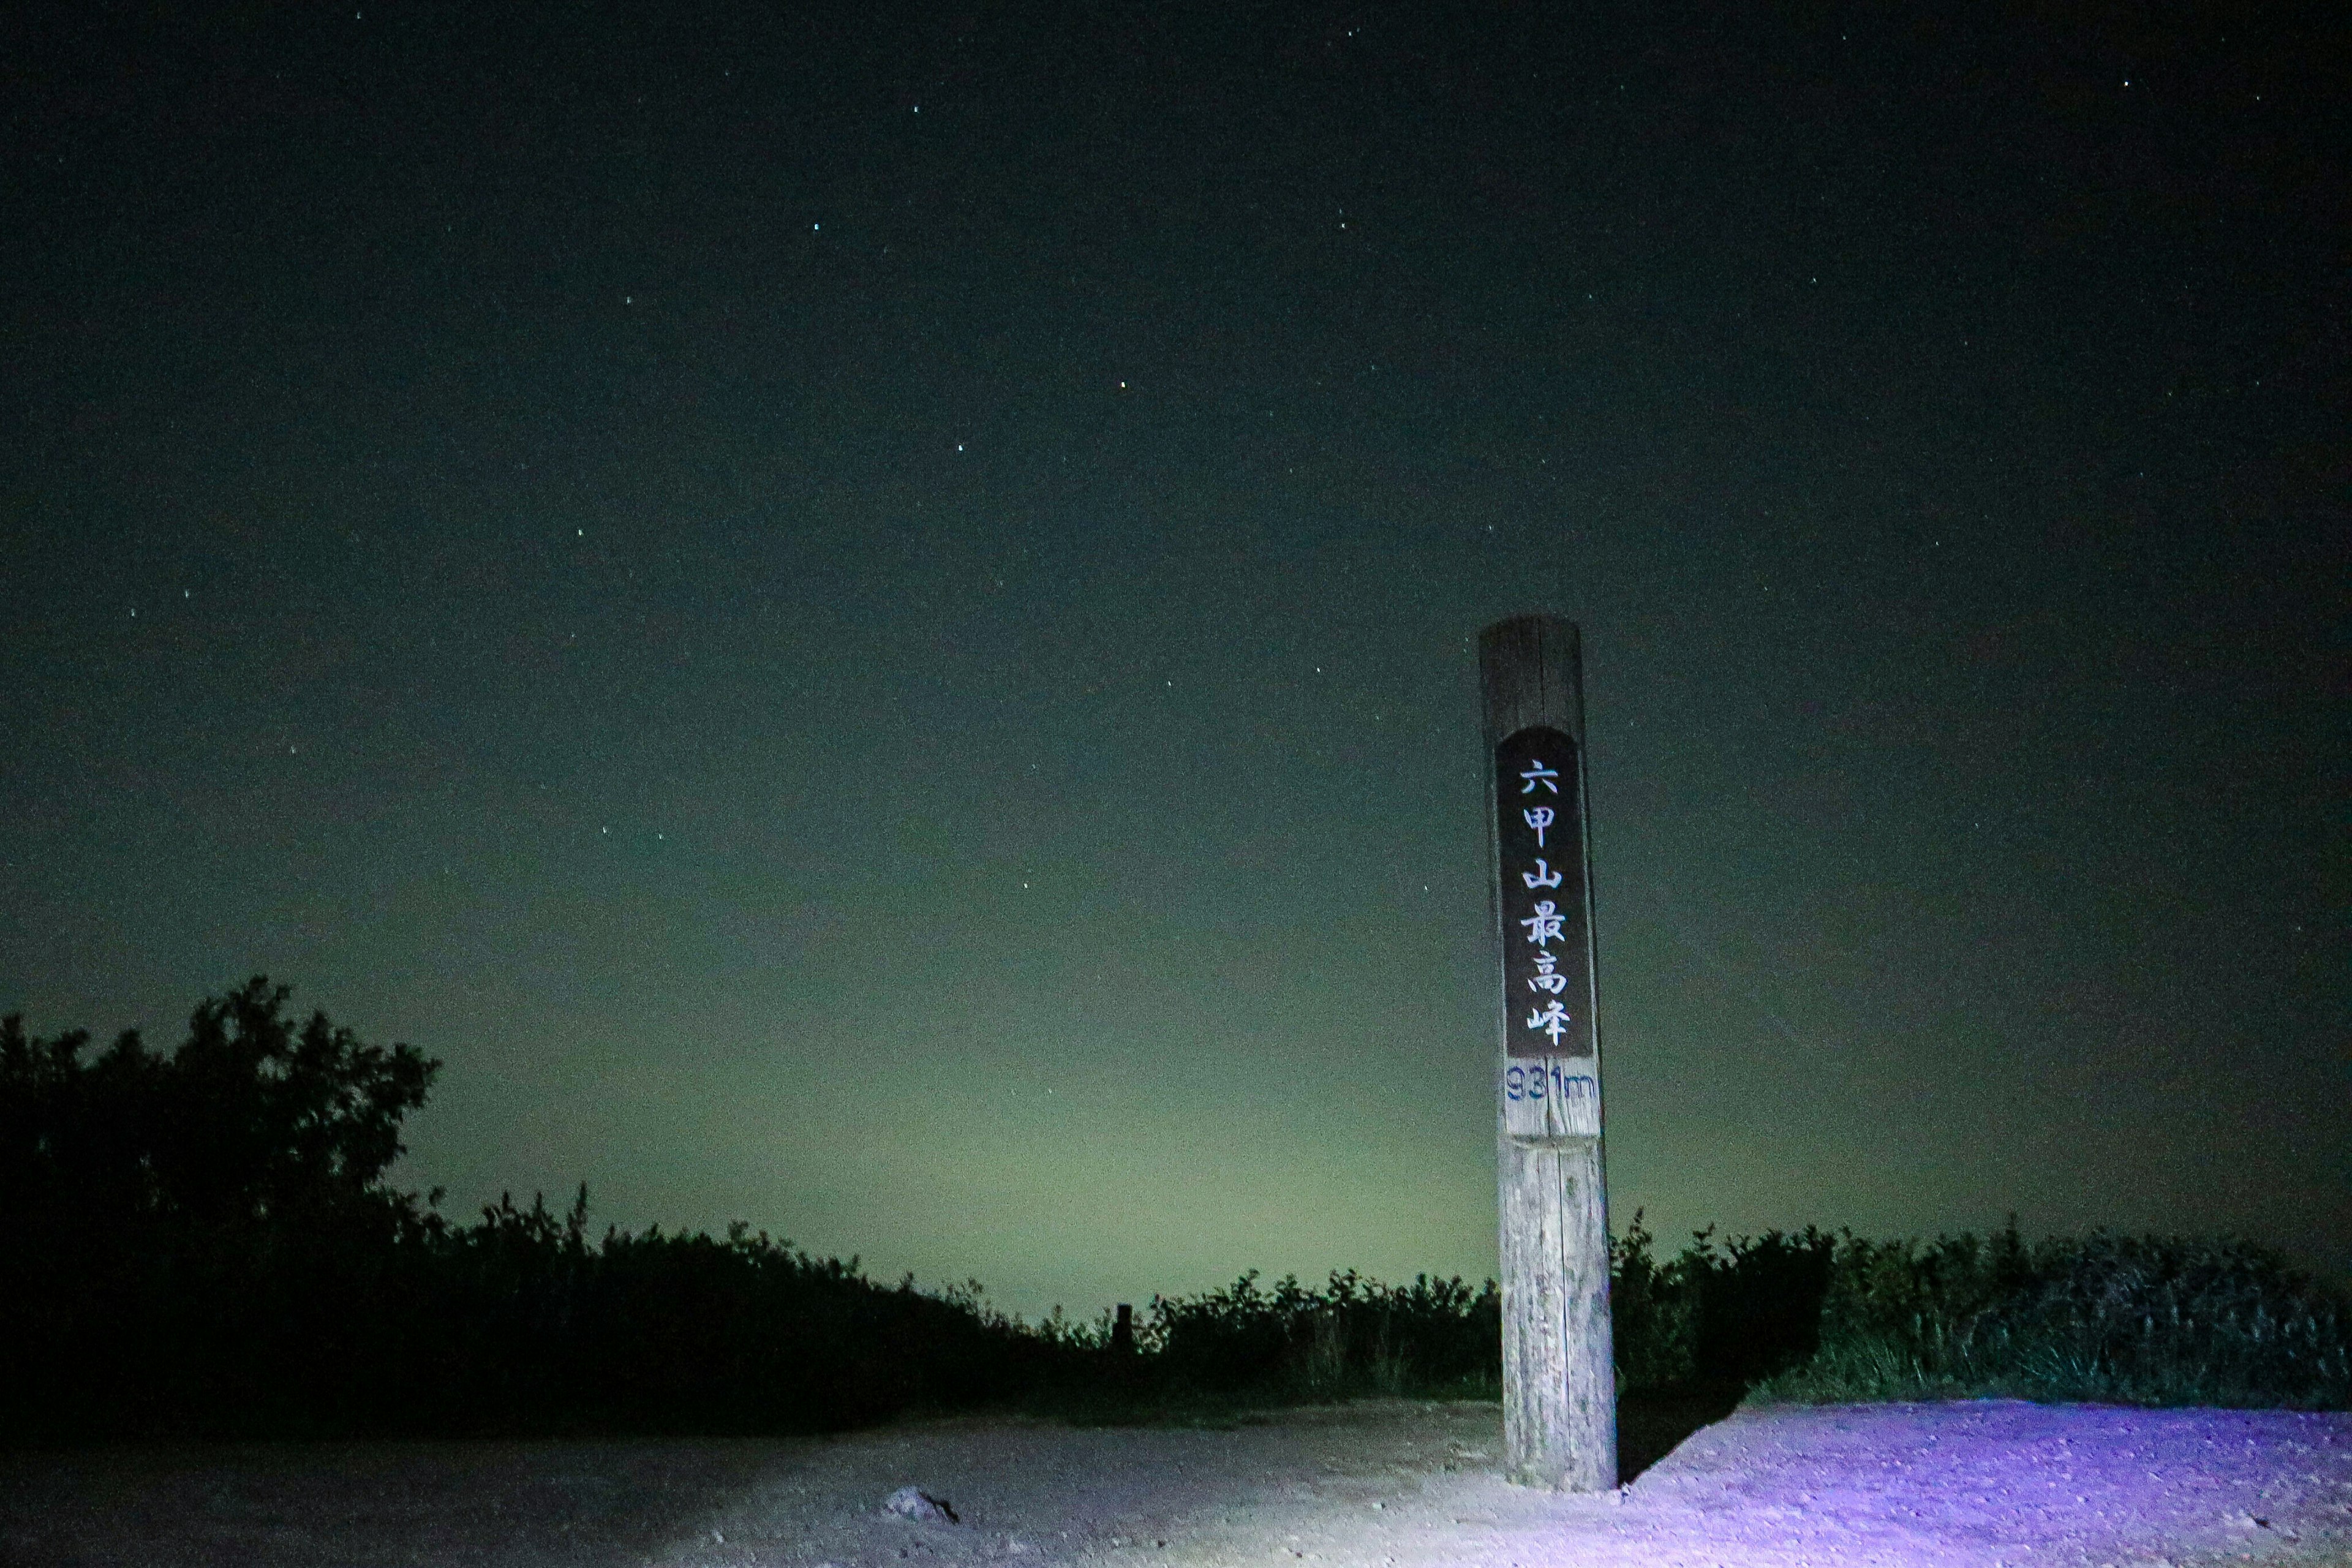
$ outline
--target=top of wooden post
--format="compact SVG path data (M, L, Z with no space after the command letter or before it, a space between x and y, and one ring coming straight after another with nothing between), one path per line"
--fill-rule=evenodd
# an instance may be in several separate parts
M1479 658L1484 738L1488 751L1507 736L1530 725L1543 724L1568 734L1581 752L1584 742L1580 672L1580 638L1577 625L1549 614L1512 617L1486 626L1479 636Z

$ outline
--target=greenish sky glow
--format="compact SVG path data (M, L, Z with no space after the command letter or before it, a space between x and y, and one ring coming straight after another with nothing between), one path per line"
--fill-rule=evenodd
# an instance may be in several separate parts
M2032 5L1936 29L1884 8L1112 7L1093 11L583 7L486 22L477 7L377 5L27 27L0 207L0 1011L173 1044L194 1001L262 971L375 1042L409 1041L447 1063L400 1172L452 1208L586 1180L600 1221L760 1227L933 1284L976 1275L1009 1308L1095 1310L1265 1271L1488 1274L1496 1255L1475 630L1528 608L1576 618L1585 636L1612 1215L1656 1228L2113 1226L2249 1233L2340 1273L2352 1259L2344 806L2347 395L2340 106L2307 38L2212 6L2138 31Z

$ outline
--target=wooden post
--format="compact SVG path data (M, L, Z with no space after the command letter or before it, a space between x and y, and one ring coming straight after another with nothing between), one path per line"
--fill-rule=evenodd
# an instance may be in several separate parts
M1497 623L1482 632L1479 650L1483 730L1487 754L1491 889L1499 957L1498 1166L1506 1471L1512 1482L1573 1491L1607 1490L1616 1486L1616 1435L1592 914L1579 630L1564 620L1534 615Z

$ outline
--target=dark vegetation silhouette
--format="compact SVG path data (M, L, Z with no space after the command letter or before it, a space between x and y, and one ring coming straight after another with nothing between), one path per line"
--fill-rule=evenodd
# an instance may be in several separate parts
M725 1234L590 1231L584 1186L564 1212L502 1198L470 1224L451 1223L425 1195L388 1185L404 1117L423 1105L441 1065L405 1046L369 1047L320 1015L289 1019L287 989L259 978L197 1006L177 1050L153 1053L131 1032L94 1052L86 1031L38 1040L14 1016L0 1021L0 1215L8 1264L0 1291L0 1433L16 1442L146 1436L815 1432L863 1425L908 1412L1017 1406L1080 1420L1228 1419L1253 1404L1379 1395L1495 1397L1501 1321L1496 1287L1422 1277L1395 1287L1345 1271L1311 1289L1290 1278L1154 1300L1122 1336L1112 1316L1025 1324L991 1309L976 1283L923 1291L735 1225ZM2027 1245L2016 1233L1880 1244L1812 1229L1717 1242L1708 1230L1664 1261L1638 1214L1612 1250L1612 1297L1627 1475L1747 1394L1790 1399L1920 1398L1990 1393L2152 1403L2342 1405L2352 1393L2341 1304L2254 1247L2111 1236Z
M2154 1405L2197 1405L2341 1408L2352 1404L2352 1352L2344 1302L2257 1247L2227 1240L2126 1237L2105 1232L2026 1243L2013 1224L1989 1237L1945 1237L1929 1243L1841 1237L1834 1248L1821 1311L1818 1352L1761 1379L1754 1393L1762 1399L1838 1402L2001 1396Z
M170 1055L151 1052L133 1032L93 1054L86 1032L32 1039L16 1016L0 1022L0 1215L13 1265L0 1300L0 1429L17 1440L111 1436L608 1431L812 1431L870 1422L909 1408L1003 1402L1074 1373L1077 1349L986 1311L971 1290L934 1294L868 1281L852 1262L816 1258L764 1235L587 1234L585 1188L565 1215L501 1199L472 1225L451 1225L426 1197L386 1185L403 1118L422 1104L440 1065L407 1047L370 1047L319 1013L299 1025L286 1015L287 988L258 978L195 1009L185 1043Z

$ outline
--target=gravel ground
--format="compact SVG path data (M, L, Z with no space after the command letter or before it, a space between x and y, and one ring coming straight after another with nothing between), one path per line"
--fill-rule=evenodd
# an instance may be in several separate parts
M1973 1568L2104 1564L2352 1564L2352 1415L2040 1406L2017 1402L1742 1411L1696 1432L1616 1494L1567 1498L1506 1486L1497 1474L1501 1418L1493 1405L1396 1403L1277 1413L1228 1430L1066 1427L990 1420L925 1423L834 1440L274 1446L17 1454L0 1460L0 1560L10 1563L359 1568L399 1564L537 1568L546 1564L773 1565L1023 1564L1122 1568L1317 1563L1389 1568L1785 1568L1886 1564ZM953 1506L959 1522L911 1521L883 1512L883 1499L910 1484Z

